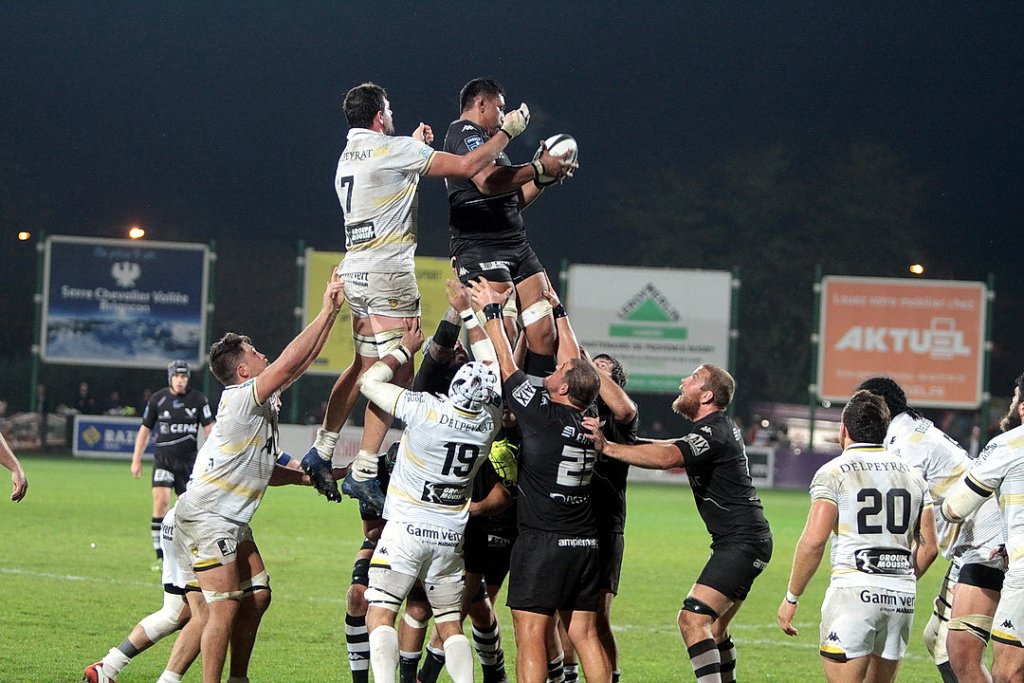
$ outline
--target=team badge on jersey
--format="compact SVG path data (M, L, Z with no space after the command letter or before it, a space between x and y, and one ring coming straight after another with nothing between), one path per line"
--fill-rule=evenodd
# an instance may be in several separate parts
M465 143L469 151L471 151L483 144L484 142L483 138L479 135L473 135L465 138Z
M512 395L515 400L524 406L528 405L536 393L536 388L527 380L522 383L512 391Z
M709 451L711 446L705 438L697 434L690 434L685 436L684 436L682 440L690 444L695 456L699 456Z

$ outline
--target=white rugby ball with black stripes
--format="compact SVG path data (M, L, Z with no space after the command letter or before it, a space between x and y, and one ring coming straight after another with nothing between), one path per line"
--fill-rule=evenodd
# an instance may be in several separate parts
M576 162L578 155L578 146L576 141L571 135L565 134L557 134L546 139L545 142L550 154L554 156L561 156L568 153L567 159L572 162ZM544 187L552 184L556 182L555 178L540 173L536 181L537 185ZM540 148L533 159L539 159L540 155Z

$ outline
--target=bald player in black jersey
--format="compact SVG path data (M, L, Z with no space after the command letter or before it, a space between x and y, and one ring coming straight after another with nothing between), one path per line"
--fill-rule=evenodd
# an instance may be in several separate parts
M689 432L678 440L626 445L609 442L602 433L598 419L588 418L585 423L597 450L606 456L649 469L686 468L698 510L712 538L711 556L683 603L677 622L699 683L735 681L736 653L728 628L756 578L766 567L772 553L772 536L760 500L750 478L743 442L739 430L725 412L735 392L735 381L729 373L720 367L708 364L699 366L691 375L681 380L679 397L671 404L674 411L693 422Z
M521 212L541 195L543 188L537 181L541 174L561 180L571 176L577 165L551 155L542 147L538 158L529 164L513 165L503 152L493 162L470 179L452 178L446 181L450 207L450 254L458 276L463 283L482 277L500 292L514 287L530 351L541 356L555 356L555 325L551 316L551 307L543 294L551 287L546 272L527 240ZM495 135L503 120L505 100L503 87L491 79L479 78L467 83L460 92L460 118L451 123L445 137L444 151L456 155L467 155ZM515 339L515 306L508 306L504 323L511 339Z
M592 363L582 357L566 318L559 319L557 368L537 388L517 366L502 324L502 308L508 295L494 291L482 280L469 282L475 306L481 309L486 320L486 331L494 346L502 376L504 397L520 428L522 440L518 465L518 516L519 534L512 552L507 603L512 612L518 651L516 664L517 682L542 683L548 678L547 636L554 630L556 611L566 626L589 682L611 683L610 663L597 634L597 613L600 598L598 530L590 499L590 482L596 454L583 426L584 414L597 414L593 406L601 383Z

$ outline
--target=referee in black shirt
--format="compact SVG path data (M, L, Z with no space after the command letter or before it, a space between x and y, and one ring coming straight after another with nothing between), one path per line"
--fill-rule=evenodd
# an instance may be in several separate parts
M698 681L735 681L736 650L727 628L748 594L754 580L766 567L772 553L771 533L749 474L745 452L739 429L724 412L735 392L735 380L724 369L710 364L700 366L680 383L680 395L672 404L673 411L694 422L689 432L677 441L662 441L630 446L607 441L596 419L588 418L584 422L599 453L634 465L651 469L686 468L698 510L712 539L712 554L683 603L677 622Z
M596 683L611 683L610 663L598 637L597 619L600 597L598 530L590 499L590 482L596 454L583 426L584 414L597 414L593 407L601 382L592 364L580 356L578 345L562 309L557 320L559 346L555 371L543 380L543 387L534 386L515 363L512 350L502 326L502 307L508 295L493 291L482 279L468 283L476 306L482 308L486 321L486 331L495 348L503 382L503 395L520 426L522 441L519 458L518 536L512 552L507 603L512 612L518 651L516 665L517 680L523 683L543 683L548 677L546 636L554 627L556 611L566 627L582 663L587 680Z

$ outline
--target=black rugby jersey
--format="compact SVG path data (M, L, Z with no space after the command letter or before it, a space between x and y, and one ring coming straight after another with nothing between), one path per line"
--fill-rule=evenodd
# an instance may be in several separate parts
M193 457L197 454L199 428L215 422L206 396L195 389L188 389L184 396L175 395L168 386L151 395L143 414L142 424L155 433L155 446L157 455L165 458Z
M503 387L505 398L513 414L517 417L522 437L518 470L518 520L520 532L529 529L595 539L597 529L590 498L591 476L596 453L581 423L585 413L552 401L545 389L532 385L524 372L519 370L506 381Z
M628 463L598 454L593 471L591 496L599 528L602 533L623 533L626 515L626 492L629 467ZM610 410L601 403L598 403L598 416L602 423L602 432L609 441L629 445L637 443L638 412L628 424L622 424L615 422Z
M459 243L463 240L500 242L507 245L513 245L526 241L526 235L519 207L519 191L515 190L501 195L488 196L481 194L470 179L447 178L446 182L450 208L449 217L453 256ZM445 140L443 151L458 155L465 155L488 140L490 136L475 124L466 120L459 120L450 124ZM502 166L512 166L509 158L502 152L494 162Z
M752 541L769 538L771 533L763 512L763 507L750 478L744 446L739 430L723 411L716 412L693 423L691 430L674 444L681 451L698 510L713 541L712 545L735 540Z

